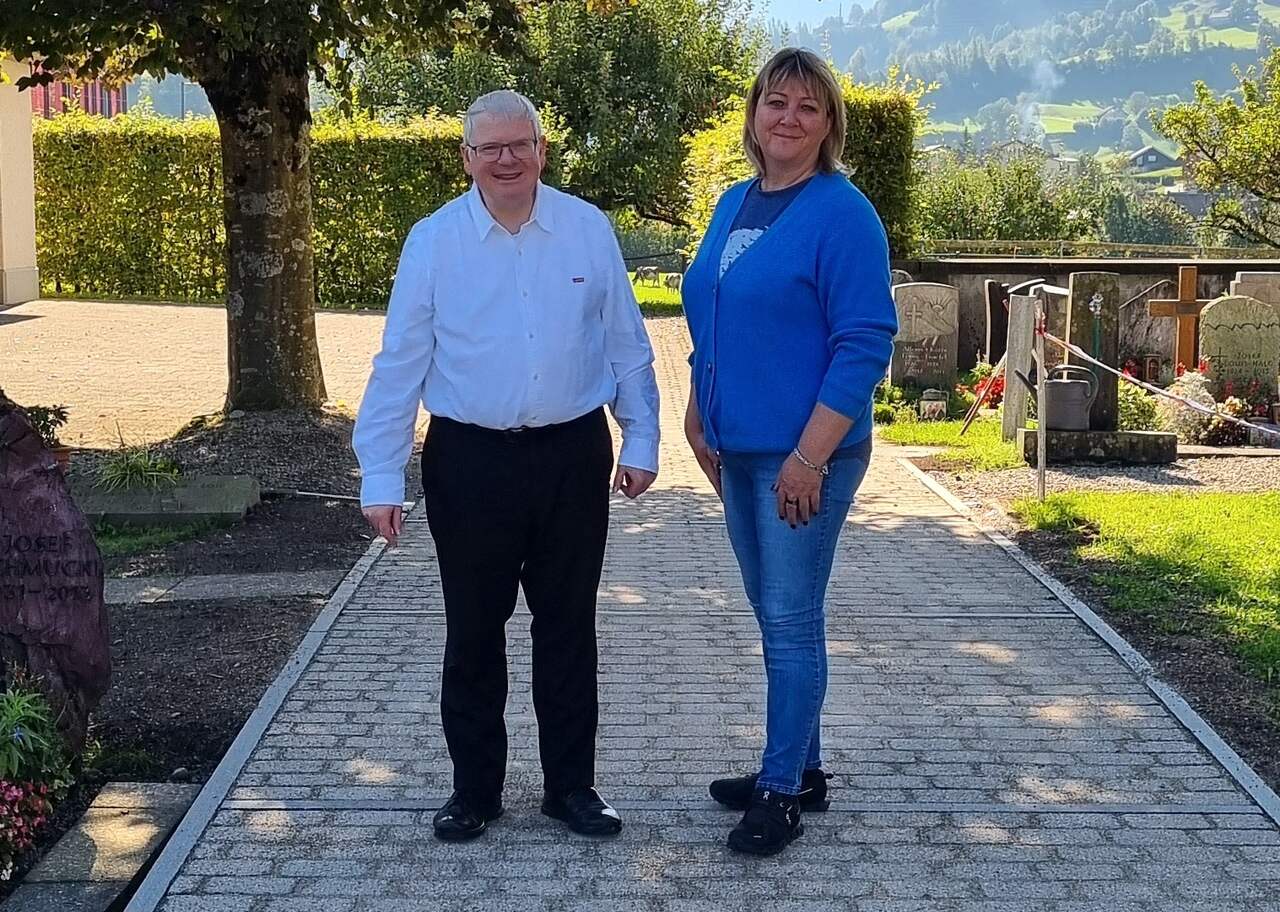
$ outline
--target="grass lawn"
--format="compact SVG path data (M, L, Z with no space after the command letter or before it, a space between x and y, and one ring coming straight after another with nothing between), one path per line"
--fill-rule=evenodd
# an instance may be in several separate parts
M211 528L211 524L204 523L170 527L117 527L102 525L95 527L94 536L103 558L122 557L149 551L196 537Z
M1275 24L1280 24L1280 3L1263 2L1258 5L1259 16L1265 20Z
M1076 122L1091 122L1102 113L1103 108L1091 102L1084 101L1067 104L1042 104L1038 106L1039 114L1042 125L1047 135L1073 133Z
M673 317L682 315L681 296L678 290L668 288L660 284L656 287L651 285L638 285L633 283L633 289L642 312L645 317ZM666 274L662 274L661 279L665 279Z
M1016 444L1001 440L1001 423L999 419L987 418L976 420L963 437L959 434L963 422L959 420L896 423L879 426L879 436L887 442L911 446L942 446L947 448L934 457L939 464L960 468L969 468L981 471L1022 467L1027 465L1017 450Z
M911 10L884 21L881 26L884 31L889 32L894 32L909 27L919 14L920 10Z
M1029 528L1065 533L1075 542L1075 554L1098 584L1107 589L1112 610L1146 619L1161 633L1201 635L1219 641L1240 658L1250 673L1274 688L1280 688L1280 493L1254 494L1119 494L1081 493L1051 496L1043 506L1030 499L1017 502L1013 511ZM1274 691L1273 713L1280 720L1280 689Z

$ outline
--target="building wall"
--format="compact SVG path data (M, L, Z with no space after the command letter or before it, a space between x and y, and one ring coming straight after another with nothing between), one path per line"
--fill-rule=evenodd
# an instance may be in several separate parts
M0 86L0 307L21 303L38 297L39 283L36 259L34 205L34 170L32 146L31 113L13 82L28 72L26 66L10 59L0 58L0 65L10 82Z
M77 84L55 81L47 85L34 87L28 90L32 113L39 117L49 118L76 104L87 113L111 117L128 109L124 88L108 88L98 81L85 84Z

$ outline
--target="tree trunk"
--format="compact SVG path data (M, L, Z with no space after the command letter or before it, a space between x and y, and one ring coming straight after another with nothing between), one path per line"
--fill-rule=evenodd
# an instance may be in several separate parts
M326 396L315 330L308 82L305 68L293 73L266 71L253 61L245 61L225 78L205 85L219 125L223 166L224 212L227 240L228 389L225 409L260 410L319 406Z

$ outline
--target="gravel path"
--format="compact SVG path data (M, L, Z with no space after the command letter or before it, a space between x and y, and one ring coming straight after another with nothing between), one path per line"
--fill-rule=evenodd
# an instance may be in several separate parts
M1280 492L1280 456L1274 457L1185 458L1169 466L1089 466L1051 467L1046 476L1046 488L1049 494L1081 491L1114 492L1146 491L1168 493L1241 492ZM1015 525L1003 511L1014 499L1035 495L1036 475L1031 468L981 472L958 471L929 466L929 471L961 500L1001 528L1010 529Z

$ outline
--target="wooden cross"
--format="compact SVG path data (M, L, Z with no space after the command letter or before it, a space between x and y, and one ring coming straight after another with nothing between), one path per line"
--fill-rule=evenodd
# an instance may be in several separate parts
M1196 266L1182 266L1179 270L1179 295L1176 300L1162 299L1149 301L1149 312L1152 317L1176 317L1178 321L1175 364L1181 364L1188 370L1195 370L1198 364L1197 341L1199 315L1210 300L1197 298L1198 270Z

